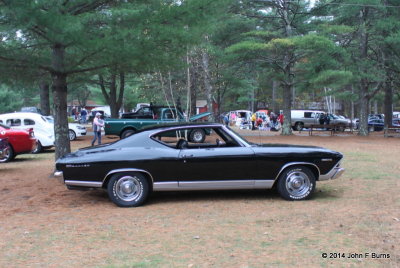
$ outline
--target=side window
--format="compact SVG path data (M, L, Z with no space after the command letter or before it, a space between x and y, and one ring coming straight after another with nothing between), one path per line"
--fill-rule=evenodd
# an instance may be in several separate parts
M9 119L6 121L6 125L11 126L21 126L21 120L19 119Z
M35 121L30 119L24 119L24 125L28 126L33 125L35 125Z
M203 128L191 128L183 129L172 131L167 131L159 133L151 138L157 141L172 148L177 149L182 149L182 143L185 149L202 149L222 147L240 147L240 145L229 135L220 128L212 128L207 127ZM195 142L194 139L199 138L199 135L204 135L204 142Z
M164 119L173 119L173 116L171 111L169 110L168 110L164 112Z
M315 113L311 112L304 112L304 117L307 118L314 118L315 117Z

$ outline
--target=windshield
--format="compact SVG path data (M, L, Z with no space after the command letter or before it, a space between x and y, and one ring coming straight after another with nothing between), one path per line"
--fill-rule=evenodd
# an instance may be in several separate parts
M50 116L47 116L43 118L42 116L42 118L45 122L54 123L54 118Z
M243 137L238 133L231 128L229 127L225 127L243 141L248 144L250 145L254 145L252 144L254 143L250 142Z

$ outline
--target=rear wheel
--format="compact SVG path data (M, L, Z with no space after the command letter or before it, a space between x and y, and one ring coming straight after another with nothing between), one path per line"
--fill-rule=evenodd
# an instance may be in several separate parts
M0 163L3 163L11 161L15 156L13 149L9 143L4 150L4 155L1 159L0 157Z
M39 140L37 140L34 148L32 152L34 154L36 154L42 152L43 148Z
M132 135L135 133L135 130L131 129L126 129L128 130L124 130L121 135L121 139L123 139Z
M300 131L302 131L304 127L304 124L301 122L297 122L295 125L295 130Z
M112 176L108 184L107 189L109 197L117 206L124 207L134 207L142 205L146 200L148 196L149 192L149 185L147 180L141 173L119 173Z
M204 130L202 129L194 129L190 134L190 141L196 143L203 143L206 135Z
M315 190L316 180L314 175L309 168L302 166L297 166L293 167L289 167L280 175L277 186L277 189L279 193L284 199L292 201L299 200L303 200L309 198Z
M340 132L344 132L346 128L347 127L343 125L339 125L336 129L336 131Z

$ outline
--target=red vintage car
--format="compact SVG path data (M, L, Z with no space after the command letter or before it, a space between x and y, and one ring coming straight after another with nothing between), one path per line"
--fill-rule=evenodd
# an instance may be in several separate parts
M33 129L23 130L13 129L5 125L0 124L0 139L8 139L9 146L4 150L2 157L0 157L0 163L7 162L15 158L16 155L26 153L31 153L34 149L36 145L36 139L34 135Z

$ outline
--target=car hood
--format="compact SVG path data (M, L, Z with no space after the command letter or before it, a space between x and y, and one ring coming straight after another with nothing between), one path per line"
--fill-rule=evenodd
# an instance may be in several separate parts
M110 147L111 143L107 144L103 144L96 146L92 147L88 147L82 148L74 152L66 154L57 160L56 163L61 163L74 162L76 158L77 159L82 159L82 157L85 157L85 160L89 160L93 157L96 157L96 155L107 152L117 151L118 149L111 146Z
M195 115L191 117L190 116L190 121L192 122L198 120L209 116L210 114L211 116L211 112L206 112L202 113Z

